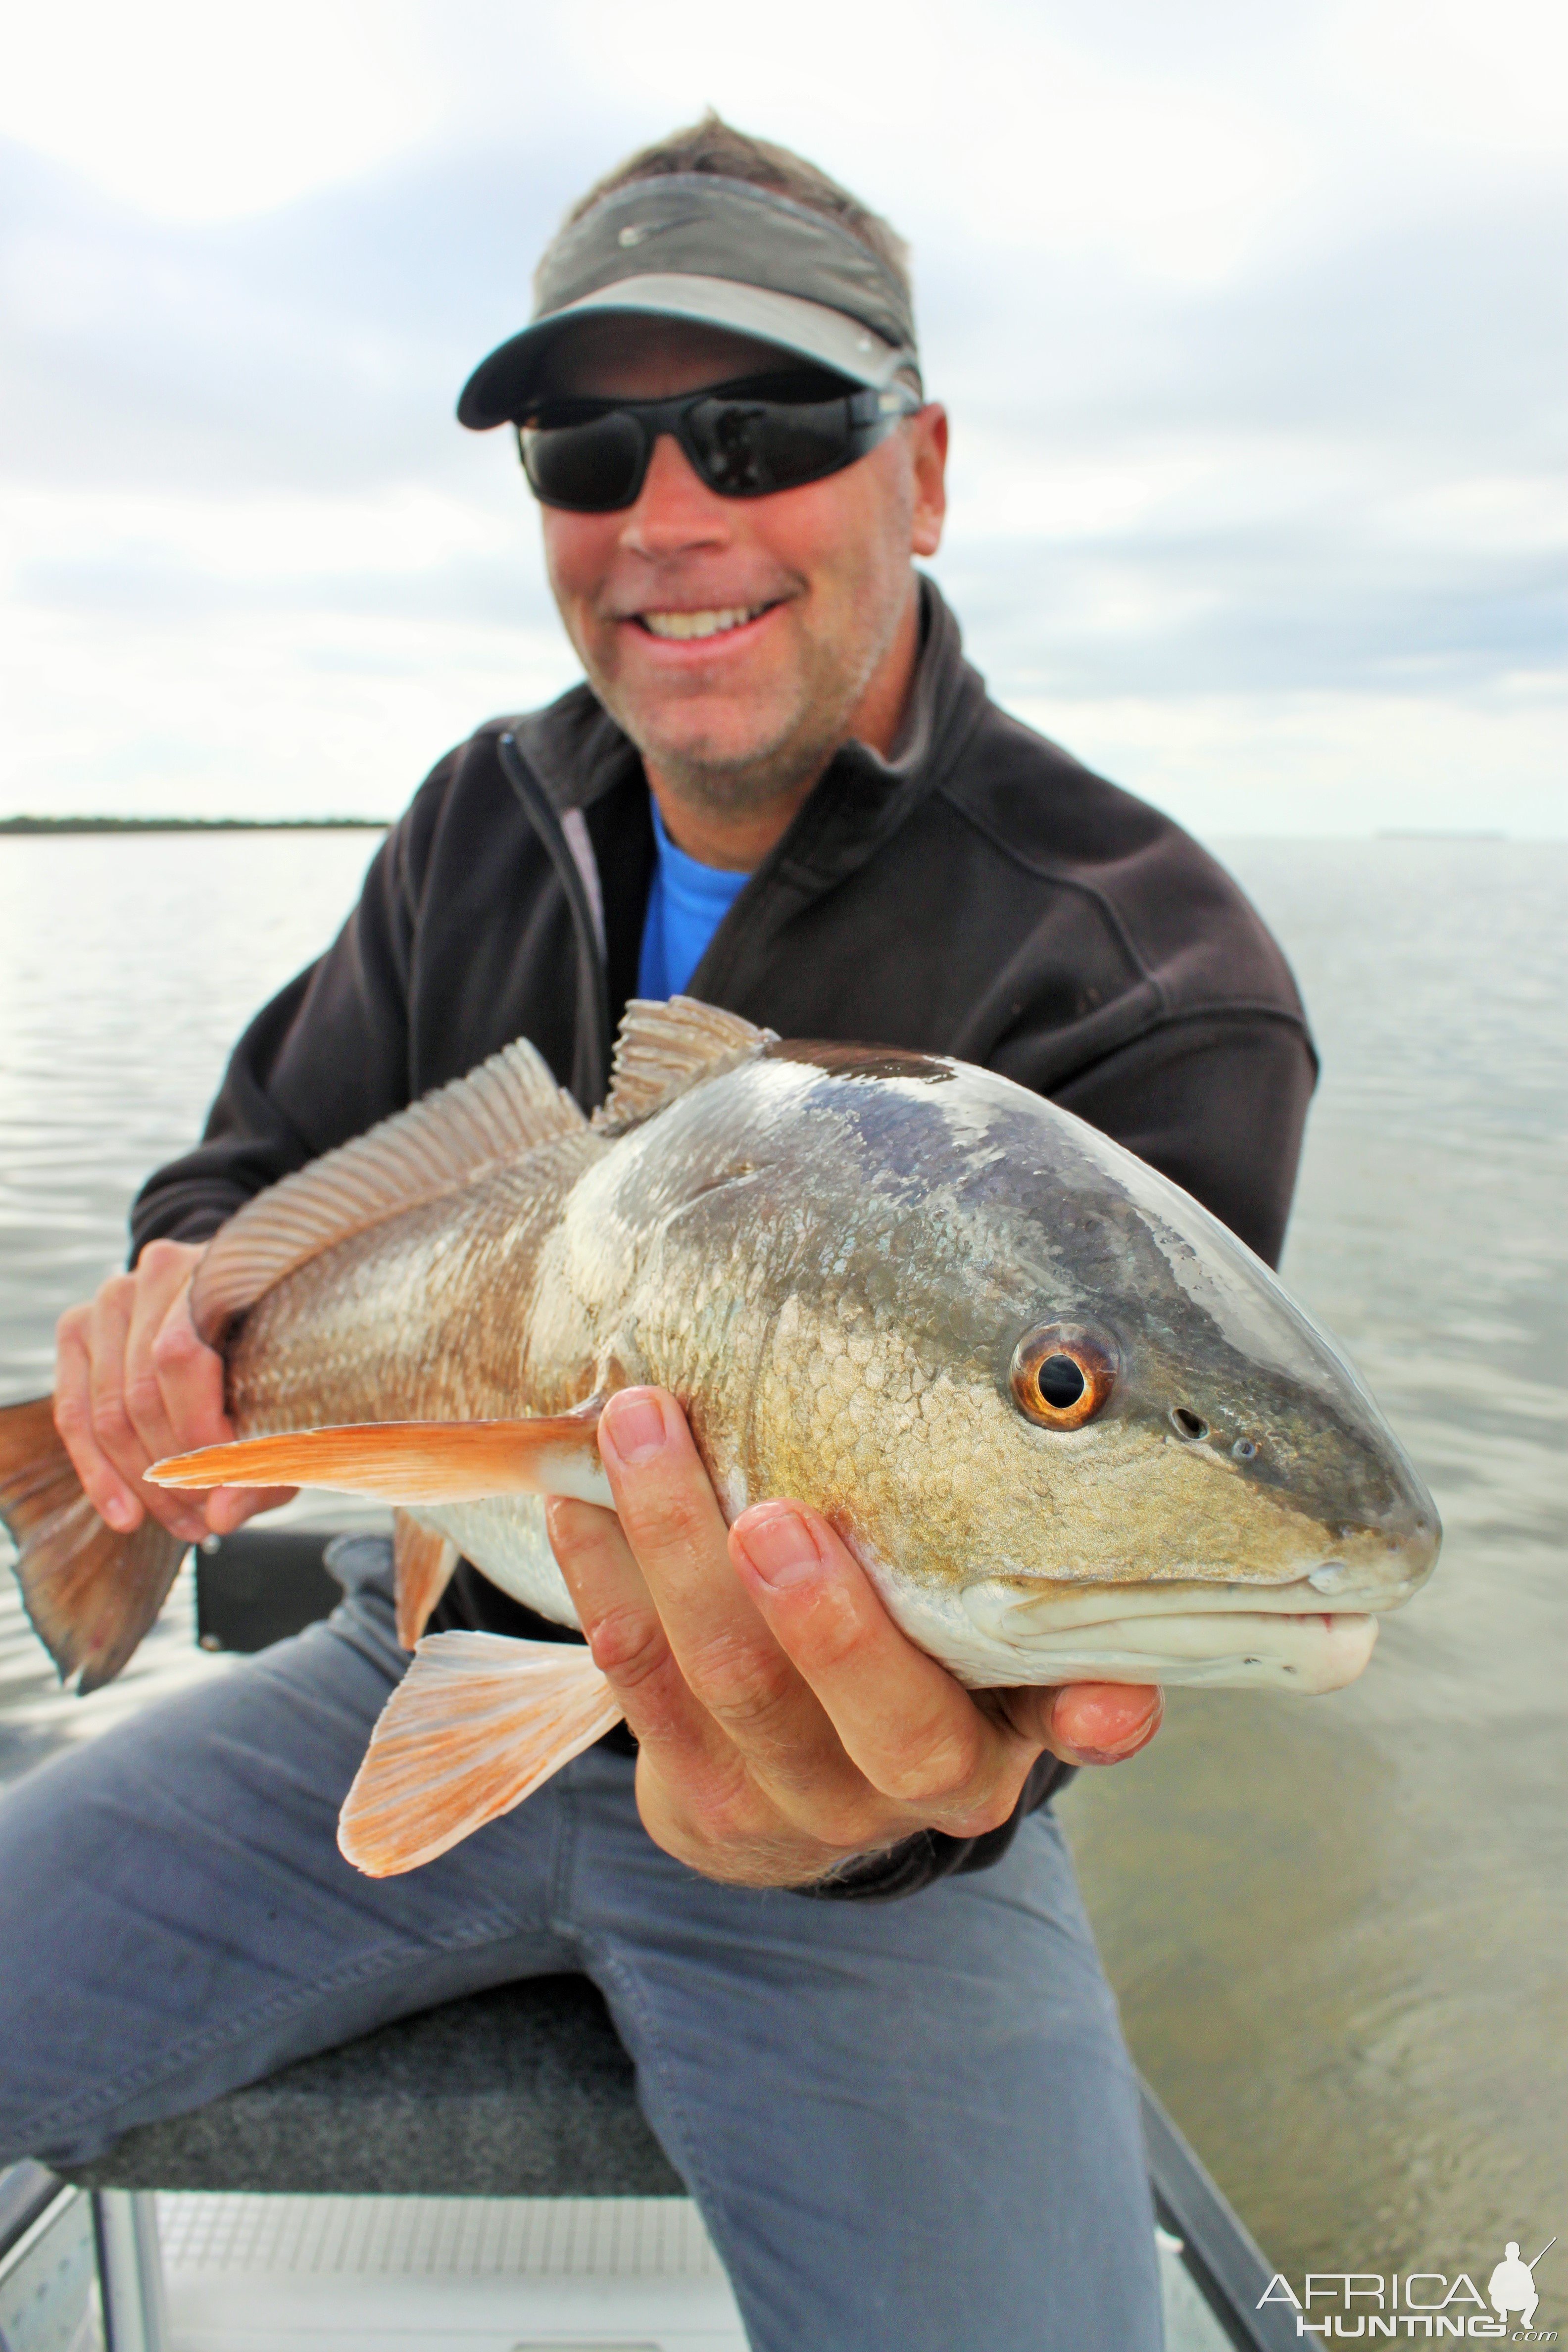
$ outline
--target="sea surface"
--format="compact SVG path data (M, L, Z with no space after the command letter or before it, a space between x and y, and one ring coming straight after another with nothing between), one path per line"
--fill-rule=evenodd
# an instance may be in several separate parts
M1131 1766L1080 1778L1061 1806L1137 2060L1281 2270L1489 2272L1506 2238L1568 2242L1568 845L1413 840L1221 843L1219 850L1280 937L1302 984L1324 1060L1283 1271L1305 1301L1342 1336L1436 1492L1448 1532L1437 1577L1405 1613L1389 1620L1364 1680L1326 1699L1176 1693L1160 1738ZM230 1043L252 1009L331 936L376 843L364 834L0 838L0 1398L48 1387L54 1317L121 1260L126 1202L143 1175L195 1135ZM231 1668L197 1652L184 1584L122 1681L86 1702L59 1696L7 1583L0 1591L0 1777L11 1777L184 1680ZM1568 2305L1568 2256L1553 2252L1539 2276L1549 2317Z

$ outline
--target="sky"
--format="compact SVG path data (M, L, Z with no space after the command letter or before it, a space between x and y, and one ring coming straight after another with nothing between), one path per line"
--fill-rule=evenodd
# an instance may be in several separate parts
M950 530L933 569L999 701L1204 835L1500 829L1524 838L1568 834L1563 657L1568 19L1546 0L1051 0L706 9L407 0L21 5L10 0L0 129L0 814L395 814L445 749L493 712L528 709L574 682L511 444L457 427L452 404L472 364L527 317L532 264L571 201L627 150L714 105L741 126L798 147L889 215L912 244L928 386L952 415Z

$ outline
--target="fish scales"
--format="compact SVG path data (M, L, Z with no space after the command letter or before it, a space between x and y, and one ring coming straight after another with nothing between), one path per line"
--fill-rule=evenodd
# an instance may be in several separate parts
M898 1617L973 1679L1016 1678L1025 1662L996 1633L1013 1598L1039 1606L1046 1588L1104 1587L1299 1581L1303 1549L1321 1553L1321 1521L1304 1512L1316 1465L1326 1466L1340 1532L1357 1519L1357 1480L1386 1483L1384 1434L1366 1435L1360 1394L1300 1412L1300 1381L1322 1342L1271 1286L1268 1356L1239 1345L1172 1271L1215 1247L1195 1203L1174 1227L1164 1186L1160 1233L1114 1147L998 1077L929 1058L780 1046L679 1098L616 1142L556 1151L551 1181L525 1203L520 1171L483 1179L462 1206L429 1207L320 1265L342 1297L334 1323L383 1329L412 1318L413 1334L387 1363L363 1349L356 1386L312 1397L327 1422L368 1416L371 1391L411 1418L552 1409L631 1381L666 1385L681 1400L729 1517L763 1496L787 1494L812 1505L847 1535ZM1271 1428L1263 1458L1221 1482L1159 1416L1124 1414L1068 1437L1022 1425L1005 1381L1014 1336L1032 1321L1082 1314L1138 1325L1144 1378L1174 1399L1193 1390L1193 1327L1203 1330L1205 1375L1246 1382L1241 1419ZM542 1549L540 1506L522 1498L421 1513L518 1596L569 1623L570 1597ZM441 1335L472 1318L459 1375ZM1245 1322L1257 1262L1231 1301L1231 1320ZM963 1606L979 1560L989 1568L980 1605ZM1037 1474L1019 1491L1020 1438ZM365 1286L391 1288L383 1310Z
M1341 1352L1248 1250L1180 1189L1078 1118L996 1075L947 1058L861 1047L782 1044L733 1017L680 1000L628 1009L610 1102L589 1128L524 1045L252 1203L216 1241L195 1289L237 1317L223 1341L236 1423L249 1434L402 1422L440 1431L473 1422L523 1428L634 1381L667 1386L682 1403L727 1517L770 1496L805 1502L841 1530L903 1630L973 1685L1105 1678L1327 1689L1362 1669L1381 1612L1403 1603L1431 1571L1439 1538L1431 1499ZM544 1537L542 1491L606 1494L587 1423L547 1442L550 1468L478 1493L470 1472L420 1485L412 1513L508 1591L565 1624L575 1613ZM203 1460L174 1483L211 1484L221 1472Z

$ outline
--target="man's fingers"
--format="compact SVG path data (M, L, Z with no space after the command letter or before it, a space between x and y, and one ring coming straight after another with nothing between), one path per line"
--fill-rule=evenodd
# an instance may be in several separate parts
M57 1327L56 1422L89 1500L108 1524L123 1533L132 1533L148 1513L184 1541L199 1540L208 1530L203 1507L189 1497L148 1487L142 1475L153 1459L178 1443L169 1426L152 1356L156 1333L200 1252L185 1244L153 1244L137 1273L113 1276L102 1285L92 1301L67 1311Z
M596 1663L606 1675L639 1741L637 1802L646 1828L664 1849L709 1875L760 1885L811 1879L837 1857L818 1841L804 1845L740 1745L689 1685L617 1516L589 1505L555 1498L546 1507L552 1548L574 1599ZM720 1560L720 1574L729 1577L728 1559Z
M978 1703L994 1719L1009 1725L1019 1736L1072 1765L1106 1765L1126 1760L1145 1746L1160 1727L1164 1709L1163 1691L1156 1686L1086 1684L1054 1686L1020 1686L982 1692Z
M150 1513L173 1533L186 1541L198 1541L207 1532L205 1513L184 1496L167 1495L144 1484L142 1475L153 1458L134 1426L127 1391L127 1353L137 1288L136 1277L126 1274L105 1281L85 1311L85 1320L79 1328L88 1356L87 1390L91 1444L113 1474L121 1494L100 1477L105 1498L100 1515L122 1532L139 1523L142 1513ZM137 1516L127 1520L121 1496L129 1495ZM98 1497L89 1486L89 1496L99 1508Z
M1005 1818L1034 1752L1011 1727L991 1721L943 1667L907 1640L891 1621L863 1571L832 1528L815 1513L791 1503L771 1503L746 1512L730 1532L730 1553L776 1638L820 1701L847 1754L873 1788L931 1823L961 1823L964 1834L980 1816Z
M1152 1739L1162 1723L1164 1705L1163 1691L1158 1686L1084 1684L1064 1685L1053 1693L1046 1744L1065 1761L1079 1764L1108 1764L1126 1760Z
M134 1298L134 1278L126 1274L103 1282L87 1308L84 1336L89 1358L88 1388L94 1443L123 1479L135 1482L149 1458L140 1446L130 1416L124 1392L125 1354Z
M546 1507L547 1532L597 1664L608 1678L641 1745L694 1762L706 1763L712 1749L702 1715L680 1673L648 1590L615 1514L583 1502L553 1497Z
M817 1711L745 1591L731 1571L725 1520L680 1409L663 1391L630 1389L611 1399L599 1425L600 1449L616 1494L620 1522L680 1668L695 1696L742 1742L781 1709L813 1718Z
M230 1535L252 1517L279 1507L294 1498L300 1489L294 1487L263 1488L226 1487L206 1491L204 1499L208 1530L220 1537Z
M68 1310L57 1325L57 1356L54 1408L55 1423L89 1501L106 1523L127 1534L140 1526L145 1511L133 1484L123 1479L100 1450L94 1436L90 1389L90 1361L86 1337L89 1310L85 1305Z
M148 1369L158 1388L165 1431L173 1452L184 1452L229 1440L235 1433L225 1409L224 1368L220 1355L198 1338L190 1316L190 1273L187 1267L169 1296L157 1293L150 1302L152 1327L147 1335Z
M175 1244L154 1241L144 1253L132 1280L131 1310L126 1334L121 1374L126 1408L141 1448L150 1463L185 1447L171 1416L163 1366L155 1357L155 1344L171 1313L178 1312L190 1281L190 1252ZM221 1367L218 1397L221 1417Z

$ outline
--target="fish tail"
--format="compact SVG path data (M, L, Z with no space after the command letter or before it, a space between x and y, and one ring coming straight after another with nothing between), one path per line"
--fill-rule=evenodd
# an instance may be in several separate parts
M609 1684L582 1643L521 1641L481 1633L452 1632L420 1639L408 1672L384 1707L340 1815L338 1843L346 1859L371 1877L398 1874L433 1860L475 1831L510 1810L623 1717Z
M116 1677L157 1615L188 1545L148 1517L134 1533L125 1536L110 1528L89 1501L55 1424L51 1397L0 1408L0 1518L17 1549L15 1570L29 1618L65 1681L79 1673L78 1692L84 1696Z

